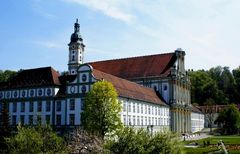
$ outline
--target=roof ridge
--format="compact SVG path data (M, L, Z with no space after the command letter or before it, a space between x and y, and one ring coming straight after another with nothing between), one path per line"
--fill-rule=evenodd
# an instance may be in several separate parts
M96 61L88 62L86 63L90 63L105 62L109 61L122 60L130 59L139 58L145 57L158 56L163 55L174 54L174 52L166 52L168 53L155 54L149 55L135 56L131 57L119 58L104 60L102 60Z
M121 78L108 73L106 73L97 69L93 68L93 70L95 70L108 75L111 76L112 76L121 80L127 81L128 82L132 84L134 84L138 86L143 88L148 89L155 92L154 89L147 87L144 86L136 83L128 80L126 79ZM130 91L131 91L131 90L130 89Z
M50 66L45 66L47 67L40 67L36 68L24 69L20 69L20 71L28 71L41 69L45 69L49 68L54 69ZM56 70L55 69L55 71L56 71Z

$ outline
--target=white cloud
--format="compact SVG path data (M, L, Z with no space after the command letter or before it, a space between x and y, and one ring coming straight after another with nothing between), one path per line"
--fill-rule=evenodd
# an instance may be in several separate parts
M104 0L62 0L68 2L75 3L86 6L87 7L96 11L99 11L106 15L115 19L117 19L127 23L129 23L133 22L134 18L134 16L127 11L126 8L126 4L128 4L123 1Z
M206 69L218 65L224 65L229 66L232 68L237 67L239 63L236 57L240 57L240 47L237 45L239 40L240 33L239 29L240 23L240 14L239 10L240 2L239 0L189 0L178 0L172 1L156 0L154 1L144 0L69 0L62 0L64 1L79 4L93 10L98 11L112 18L122 21L132 28L145 36L146 42L145 44L138 44L138 46L144 46L151 47L151 49L156 48L156 50L161 51L168 49L175 49L179 47L186 49L189 68L202 68ZM121 36L129 39L124 42L131 42L131 44L136 45L134 41L140 38ZM125 50L126 52L121 54L129 54L129 52ZM124 34L128 36L132 34Z

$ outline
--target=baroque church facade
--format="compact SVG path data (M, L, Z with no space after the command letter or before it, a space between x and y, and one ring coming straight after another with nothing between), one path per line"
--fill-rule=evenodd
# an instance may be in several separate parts
M144 128L152 131L160 131L164 129L169 129L175 132L184 133L197 132L204 128L204 116L198 109L191 105L190 92L190 82L188 74L185 68L185 53L180 48L171 53L167 53L154 55L127 58L84 63L84 58L85 46L82 38L80 34L80 26L77 20L74 26L74 31L69 42L68 75L61 75L51 67L38 68L25 70L20 71L18 74L8 81L0 84L0 108L2 108L2 102L6 102L8 105L11 125L16 125L20 122L25 125L34 125L38 123L44 124L48 123L57 127L72 127L81 125L81 114L83 107L85 94L89 91L94 83L101 80L105 80L111 82L117 90L119 96L118 99L122 106L121 117L122 123L127 126L133 126L136 128Z

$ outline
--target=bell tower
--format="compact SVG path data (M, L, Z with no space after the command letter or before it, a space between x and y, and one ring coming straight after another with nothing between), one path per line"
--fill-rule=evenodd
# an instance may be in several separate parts
M68 44L69 48L69 53L68 68L69 74L72 75L76 74L77 72L78 67L83 63L84 53L84 49L85 45L83 44L83 40L80 34L80 24L78 23L78 19L76 19L76 23L74 25L74 32L71 36L70 43Z

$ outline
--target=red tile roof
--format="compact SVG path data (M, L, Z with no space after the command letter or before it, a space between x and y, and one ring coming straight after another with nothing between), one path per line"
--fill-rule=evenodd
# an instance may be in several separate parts
M164 53L166 54L161 54L145 56L128 58L110 60L94 62L88 63L91 65L96 69L121 78L128 79L140 78L144 77L163 76L161 75L167 76L169 73L170 68L176 60L176 58L175 53Z
M99 80L103 79L113 84L117 91L119 96L133 99L137 100L144 101L161 105L166 105L157 95L155 91L152 88L148 88L127 80L123 79L117 77L100 71L95 69L94 68L92 73L95 78Z
M17 75L10 79L10 80L0 87L0 89L3 88L15 88L30 87L43 86L47 86L60 85L59 76L60 76L59 73L52 68L50 67L42 67L44 68L39 68L33 69L23 70L18 73L17 74Z

